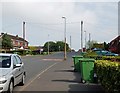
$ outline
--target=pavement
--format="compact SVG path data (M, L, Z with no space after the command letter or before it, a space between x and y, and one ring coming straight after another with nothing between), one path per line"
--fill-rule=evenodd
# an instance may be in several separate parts
M22 88L21 89L20 91L53 91L51 92L58 91L63 91L71 93L73 92L77 92L82 93L82 92L91 93L102 93L104 92L103 89L100 84L88 83L84 83L86 84L81 83L81 77L79 72L74 72L74 65L72 61L73 60L66 61L62 61L59 59L43 59L43 61L50 61L48 60L52 61L52 60L57 62L53 62L55 63L49 66L49 67L45 69L41 72L28 83Z

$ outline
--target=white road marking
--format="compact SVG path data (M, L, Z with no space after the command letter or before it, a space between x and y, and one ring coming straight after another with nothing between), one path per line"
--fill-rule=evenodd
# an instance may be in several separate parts
M63 59L42 59L45 61L63 61Z
M27 87L35 80L38 78L40 78L41 75L51 68L58 63L54 63L54 64L50 66L46 69L44 70L40 73L34 78L26 85L21 89L19 90L22 91ZM17 93L18 93L18 92L17 91Z

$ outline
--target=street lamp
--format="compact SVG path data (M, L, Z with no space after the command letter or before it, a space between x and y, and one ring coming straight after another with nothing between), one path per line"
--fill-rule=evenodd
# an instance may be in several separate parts
M60 47L59 45L59 53L60 51L61 45Z
M64 60L66 60L67 59L66 54L66 17L62 17L64 20L64 37L65 41L64 50Z
M83 21L81 21L81 49L83 53Z
M48 56L49 54L49 40L48 42ZM49 38L49 33L48 35L48 40Z
M85 33L85 51L86 49L86 31L84 31Z

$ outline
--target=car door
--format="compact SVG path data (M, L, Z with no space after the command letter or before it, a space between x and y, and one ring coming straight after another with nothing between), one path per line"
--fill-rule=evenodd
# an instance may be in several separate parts
M24 67L23 63L21 59L18 55L14 56L16 57L18 64L20 64L19 71L20 75L19 73L19 83L21 81L23 73L24 73Z
M13 56L13 69L14 81L15 84L18 84L21 78L21 71L20 68L22 67L16 67L16 64L20 64L19 63L16 57L16 56Z

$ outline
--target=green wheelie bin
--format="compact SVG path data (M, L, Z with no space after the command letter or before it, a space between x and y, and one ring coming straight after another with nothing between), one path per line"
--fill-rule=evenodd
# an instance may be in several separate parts
M77 72L75 71L80 72L80 64L79 59L83 58L83 56L73 56L72 59L73 57L74 65L74 71Z
M84 58L83 59L79 59L81 72L81 82L83 83L87 82L92 83L94 82L94 64L95 60L94 59Z

